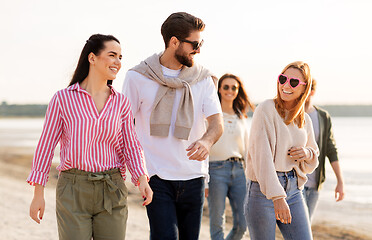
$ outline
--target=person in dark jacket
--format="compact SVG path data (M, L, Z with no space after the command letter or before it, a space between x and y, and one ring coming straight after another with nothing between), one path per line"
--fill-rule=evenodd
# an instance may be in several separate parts
M318 145L320 154L318 158L319 164L315 171L311 174L308 175L308 180L305 185L303 192L304 197L308 208L310 221L312 220L312 217L318 201L319 196L319 192L325 180L325 158L327 157L336 176L337 182L335 190L335 198L337 202L343 200L345 194L343 177L338 159L338 154L335 141L333 134L331 118L328 112L321 108L312 104L312 99L316 91L316 86L317 84L314 78L313 81L311 92L305 104L305 111L308 113L312 120L315 137Z

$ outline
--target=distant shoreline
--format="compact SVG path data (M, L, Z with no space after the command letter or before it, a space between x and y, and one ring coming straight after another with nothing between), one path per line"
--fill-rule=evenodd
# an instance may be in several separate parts
M24 117L33 118L44 117L47 108L47 104L8 104L4 101L0 106L0 118ZM318 106L326 110L327 110L332 117L372 117L372 105L320 105ZM252 111L248 115L252 116Z

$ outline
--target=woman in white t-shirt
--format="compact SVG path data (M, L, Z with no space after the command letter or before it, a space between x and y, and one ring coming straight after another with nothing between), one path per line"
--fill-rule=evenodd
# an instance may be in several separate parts
M243 213L243 205L246 188L246 180L243 167L245 153L247 148L248 132L246 121L247 116L246 113L250 108L253 111L255 107L250 101L247 95L240 78L232 74L225 74L219 79L218 86L218 95L220 100L223 113L224 123L224 132L222 136L210 150L209 172L210 176L209 189L206 189L206 196L208 196L208 200L210 220L210 232L212 240L220 239L224 239L223 227L226 197L228 197L232 209L233 217L233 228L225 239L241 239L246 229L246 224Z

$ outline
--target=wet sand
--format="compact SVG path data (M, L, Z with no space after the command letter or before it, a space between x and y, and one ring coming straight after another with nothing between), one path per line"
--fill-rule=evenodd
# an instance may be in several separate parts
M0 178L1 182L0 195L0 238L9 240L38 239L53 240L58 238L55 214L55 188L58 173L53 165L51 170L50 179L45 190L46 210L42 223L39 225L32 221L28 216L29 208L33 193L33 187L29 186L25 181L29 173L32 159L33 149L29 148L4 147L0 147ZM338 239L353 240L368 239L372 240L372 231L370 227L372 220L372 206L369 208L361 207L354 204L337 204L324 201L320 201L318 208L314 217L313 231L314 239L334 240ZM149 228L145 209L141 204L141 198L133 184L128 182L127 185L130 194L128 198L129 210L129 215L127 225L127 239L132 240L137 240L148 239L149 233ZM207 216L208 212L205 204L205 212L202 221L200 240L209 239L209 221ZM231 229L231 213L228 207L226 228ZM249 234L246 233L244 239L249 239ZM282 239L279 232L276 239Z

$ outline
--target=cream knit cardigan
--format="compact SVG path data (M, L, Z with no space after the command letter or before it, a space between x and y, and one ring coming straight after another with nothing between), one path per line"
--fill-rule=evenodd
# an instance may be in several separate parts
M275 108L275 104L272 98L260 104L256 109L253 116L250 132L248 151L246 159L246 174L249 179L259 183L261 192L269 199L276 200L287 196L283 188L278 179L276 172L287 172L293 169L296 171L298 178L298 188L302 189L307 179L306 174L313 172L318 164L318 147L314 137L312 123L310 118L305 112L305 123L303 128L298 128L293 122L287 126ZM295 161L288 156L288 150L292 147L305 147L312 151L312 159L300 162Z

